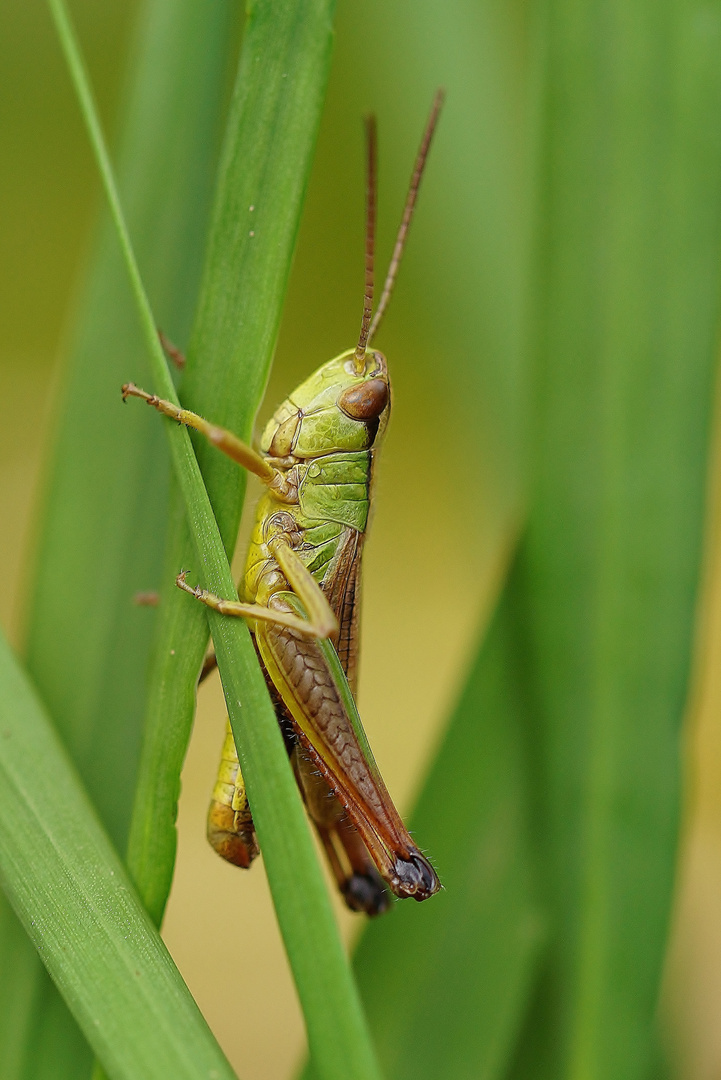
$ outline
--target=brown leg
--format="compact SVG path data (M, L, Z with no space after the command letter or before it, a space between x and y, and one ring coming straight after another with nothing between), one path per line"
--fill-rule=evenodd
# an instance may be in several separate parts
M186 364L186 360L185 356L165 335L158 327L158 335L163 349L173 363L179 370L183 370Z
M199 685L203 683L217 667L217 658L215 653L212 649L205 656L199 677L198 682Z
M303 563L282 534L268 544L272 552L307 612L308 619L288 611L259 604L251 604L221 598L199 587L194 588L187 583L185 572L181 573L176 580L178 587L189 593L206 605L222 614L281 625L298 631L306 636L316 638L328 638L338 630L337 619L324 594Z
M318 773L315 765L300 746L296 745L291 758L296 778L309 814L325 850L335 879L348 907L354 911L363 912L371 917L381 914L387 910L391 902L389 891L379 874L361 837L327 783Z
M259 851L252 817L239 764L233 735L229 721L226 721L226 730L220 766L209 809L207 825L207 836L211 845L225 860L243 868L248 868Z
M219 427L207 421L196 413L183 409L171 402L148 393L129 382L122 387L122 395L124 402L129 397L138 397L167 417L200 432L215 446L238 464L256 475L273 490L280 499L297 503L297 491L281 471L271 466L267 460L227 429Z

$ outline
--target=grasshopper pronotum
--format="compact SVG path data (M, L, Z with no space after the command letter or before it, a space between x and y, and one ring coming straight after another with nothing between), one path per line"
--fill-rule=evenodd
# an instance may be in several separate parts
M162 413L203 433L214 445L263 481L267 489L259 501L239 601L227 601L188 584L182 573L177 585L220 613L247 618L286 741L299 787L346 903L351 909L377 915L389 908L390 894L424 900L438 891L441 883L426 857L417 849L393 804L374 761L364 752L317 640L331 638L352 690L356 693L360 568L369 510L375 454L384 435L390 412L390 384L385 356L370 347L391 295L443 96L437 93L416 160L393 254L377 310L372 318L376 201L376 135L374 118L367 120L368 161L365 294L358 345L321 366L281 404L264 430L258 453L233 434L128 383L123 389L124 397L139 396ZM228 861L247 868L259 851L232 733L228 723L220 770L209 811L208 836L213 847Z

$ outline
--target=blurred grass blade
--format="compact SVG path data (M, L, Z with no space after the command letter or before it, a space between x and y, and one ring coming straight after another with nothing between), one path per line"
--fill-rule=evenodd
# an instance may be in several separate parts
M149 413L119 407L119 388L129 375L148 378L146 353L113 226L105 213L72 343L72 357L63 386L63 408L36 563L26 649L29 667L84 775L112 838L121 849L126 843L139 748L147 662L156 610L132 603L136 592L157 588L162 572L167 514L168 459L165 441ZM140 243L137 254L160 323L174 340L185 341L201 274L202 244L210 209L211 178L220 146L220 121L234 26L223 4L221 16L198 0L151 0L138 24L132 53L139 58L128 80L125 127L120 150L119 185ZM106 783L112 769L114 784Z
M522 718L527 714L524 663L518 646L519 616L514 596L504 595L427 780L412 819L413 832L423 839L443 880L444 892L417 911L399 907L392 918L373 925L362 938L355 959L359 984L384 1069L397 1080L474 1077L483 1080L504 1075L519 1030L536 967L543 926L535 900L529 830Z
M548 20L542 246L537 281L539 366L535 504L518 571L529 641L528 669L534 683L539 848L554 919L552 956L516 1076L559 1080L646 1080L654 1055L654 1025L676 865L680 785L680 738L692 648L708 462L709 427L715 380L721 287L721 7L646 1L581 6L551 1Z
M46 488L29 606L26 651L29 669L112 839L122 847L126 841L139 748L147 665L155 611L132 604L135 592L157 588L162 571L168 465L163 435L151 415L118 408L118 389L130 370L139 380L148 375L145 352L113 227L104 213L79 306L63 383L62 406ZM208 5L200 0L150 0L141 6L130 49L133 62L126 81L119 159L119 182L138 243L138 255L161 324L177 342L186 339L200 275L202 247L210 201L210 179L218 152L228 60L236 38L232 5ZM0 896L0 1053L4 1080L77 1077L90 1070L90 1051L21 928Z
M234 1076L137 896L29 682L15 660L4 638L0 638L0 735L3 751L0 761L0 881L87 1038L115 1080L213 1077L228 1080ZM52 781L38 785L38 768Z
M338 1076L370 1078L379 1076L357 992L347 963L284 744L245 623L208 612L209 620L229 709L278 919L306 1020L309 1041L322 1076L328 1080ZM177 401L119 203L116 186L80 53L62 0L49 1L113 214L151 360L155 388L162 396ZM186 428L166 422L173 462L185 504L203 586L229 598L237 595L223 545ZM253 10L259 24L278 41L277 6L266 8L262 19L260 5ZM316 7L318 36L328 44L330 25L327 9ZM243 57L251 56L250 70L257 69L258 54L252 49L255 40L249 34L244 41ZM304 39L295 34L295 48ZM243 61L239 81L243 85ZM281 92L287 98L294 90Z

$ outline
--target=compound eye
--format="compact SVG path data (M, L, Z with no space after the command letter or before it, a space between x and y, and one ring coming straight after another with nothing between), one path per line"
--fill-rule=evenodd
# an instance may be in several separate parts
M359 420L370 420L378 418L387 405L389 398L389 388L387 382L379 377L346 388L338 399L338 404L341 410L349 417Z

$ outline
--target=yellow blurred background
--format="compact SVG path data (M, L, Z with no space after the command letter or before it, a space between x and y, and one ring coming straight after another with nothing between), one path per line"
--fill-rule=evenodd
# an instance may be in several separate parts
M372 56L374 47L360 14L341 4L335 64L276 363L261 418L310 370L352 343L359 319L363 215L361 114L374 107L380 120L380 263L387 259L418 137L435 83L449 82L449 109L434 149L407 259L380 345L387 353L394 381L394 417L381 465L372 537L366 553L360 705L366 727L384 776L402 811L409 807L477 640L478 623L491 604L517 508L518 492L501 467L485 472L481 455L473 492L462 486L456 463L477 453L479 438L472 419L458 409L459 390L445 385L443 326L452 322L452 298L442 289L443 268L422 259L433 244L433 206L442 202L443 154L453 139L452 72L425 72L413 130L383 134L390 66L380 79L340 95L350 60ZM0 137L4 151L0 176L2 437L0 441L0 537L5 587L0 594L0 620L16 642L22 621L23 573L50 430L55 391L62 377L62 343L100 200L95 170L44 5L6 0L0 9L0 62L7 92L0 96ZM204 842L205 814L221 745L225 711L216 678L201 693L195 732L183 776L177 872L163 933L175 960L234 1066L246 1076L287 1077L303 1053L302 1025L260 863L247 875L221 862ZM713 1080L721 1071L721 819L720 671L713 658L721 654L721 565L717 525L710 544L689 748L689 800L676 921L665 990L664 1027L674 1033L683 1077ZM111 132L133 7L113 0L100 6L85 0L72 4L106 120ZM345 935L351 939L360 923L337 906Z

